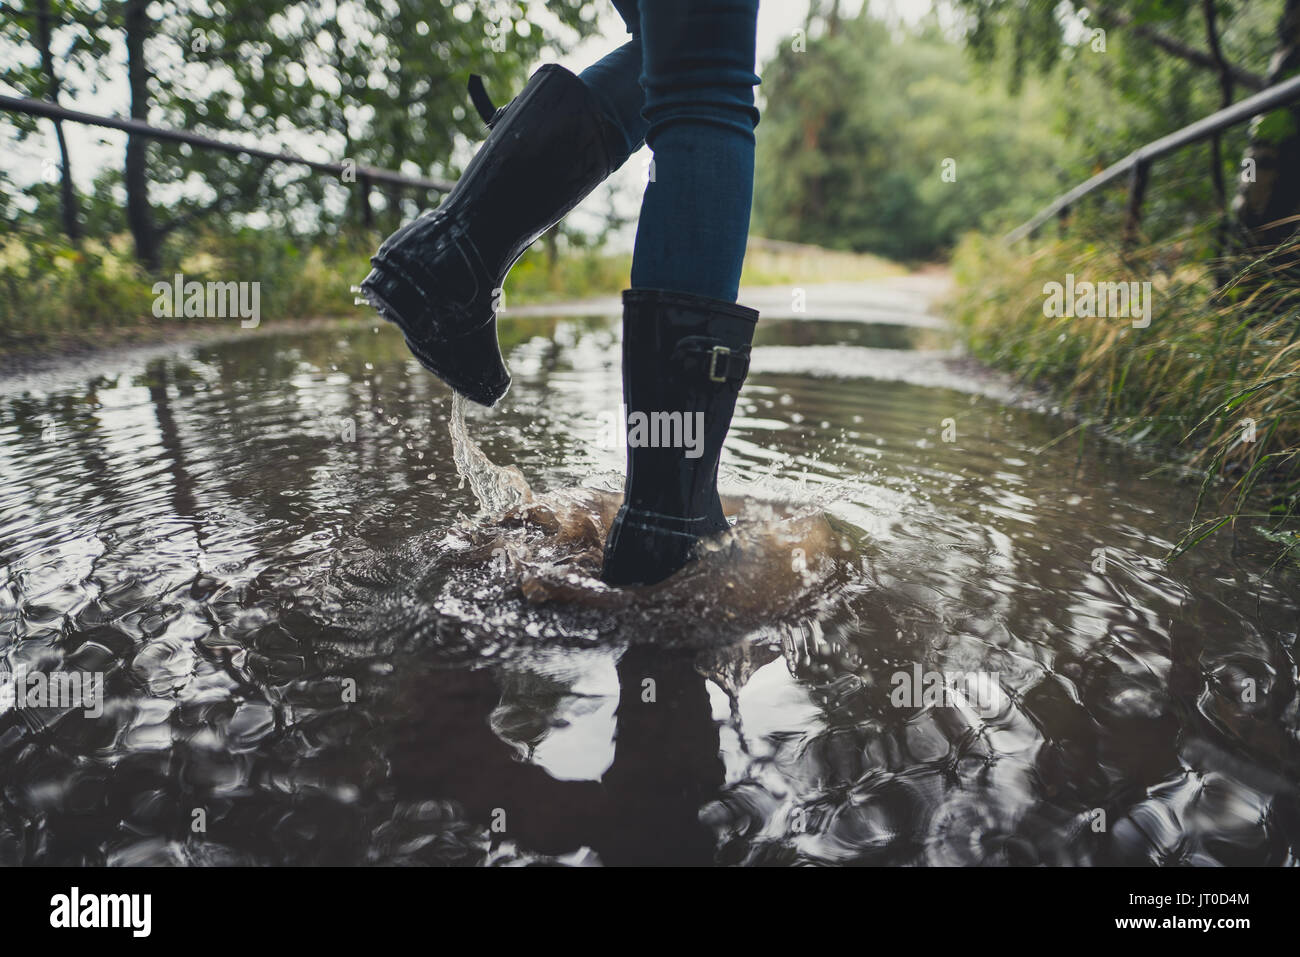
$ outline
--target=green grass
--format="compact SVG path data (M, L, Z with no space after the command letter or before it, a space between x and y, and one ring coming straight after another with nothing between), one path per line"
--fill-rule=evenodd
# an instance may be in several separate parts
M51 354L120 342L157 340L223 322L153 317L153 284L183 273L186 281L260 281L262 322L290 319L368 316L368 307L354 305L351 289L369 270L368 258L383 236L351 234L305 247L300 240L252 229L233 232L202 232L171 240L165 250L166 268L149 276L134 261L129 234L72 244L33 232L16 232L0 240L0 355ZM587 248L560 248L553 261L544 243L536 245L514 266L506 283L506 299L512 306L617 294L628 285L632 256ZM897 274L902 268L877 257L755 240L748 255L743 282L753 285L852 280Z
M1202 237L1190 234L1179 240L1127 253L1112 246L1077 240L1008 248L998 241L970 235L961 243L954 257L955 296L949 307L974 355L1060 397L1088 427L1181 453L1182 463L1202 470L1199 502L1171 558L1222 530L1248 528L1273 543L1280 559L1300 557L1300 313L1300 283L1295 242L1264 258L1208 263L1196 260ZM1063 282L1067 273L1093 281L1151 281L1155 304L1150 326L1139 330L1127 319L1046 317L1044 283Z
M248 230L234 233L200 233L168 246L167 267L150 276L134 262L130 238L126 233L76 246L31 232L11 234L0 241L0 354L51 353L119 342L158 339L223 322L155 317L153 284L183 273L186 281L260 281L260 309L263 322L309 318L371 316L368 307L355 305L351 289L369 270L369 257L383 237L349 235L308 247L291 239L264 232ZM631 258L586 250L566 251L551 265L544 249L534 248L515 266L507 283L507 299L517 304L616 292L625 285Z

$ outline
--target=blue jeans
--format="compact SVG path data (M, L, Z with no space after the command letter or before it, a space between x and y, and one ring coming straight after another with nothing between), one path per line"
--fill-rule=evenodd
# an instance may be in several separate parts
M759 117L754 104L757 0L613 0L634 38L582 72L581 77L627 142L620 164L644 142L653 150L652 176L643 198L632 264L631 287L685 292L736 302L752 204L754 165L754 129Z

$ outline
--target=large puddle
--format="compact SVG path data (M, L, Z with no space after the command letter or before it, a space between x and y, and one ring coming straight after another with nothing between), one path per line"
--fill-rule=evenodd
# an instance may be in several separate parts
M1296 863L1300 830L1295 575L1266 577L1267 557L1225 538L1168 567L1162 559L1183 528L1196 488L1148 474L1157 463L1092 441L1049 444L1067 425L1008 403L1004 386L951 364L940 329L798 318L764 322L724 459L723 497L738 525L685 573L654 589L610 590L597 581L600 547L621 487L622 452L610 438L619 395L617 325L609 319L513 318L502 333L515 384L500 410L471 409L457 444L451 394L415 364L392 329L345 325L123 357L0 385L0 664L5 686L49 694L0 697L0 864L155 863L429 864L702 862L935 864ZM55 694L99 681L103 692L93 702Z

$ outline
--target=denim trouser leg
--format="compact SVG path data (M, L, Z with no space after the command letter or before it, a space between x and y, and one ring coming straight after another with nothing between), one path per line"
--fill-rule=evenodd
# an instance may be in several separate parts
M643 198L631 276L632 287L688 292L732 302L736 301L752 202L755 125L759 119L753 96L757 0L614 0L634 39L581 74L623 132L631 153L644 137L654 152L653 176ZM639 62L642 98L639 108L629 78Z
M644 141L647 125L641 115L644 103L644 94L640 81L642 66L642 46L639 37L621 46L586 69L579 75L600 104L605 115L623 135L626 142L623 154L616 158L615 168L621 166L632 153L637 151Z

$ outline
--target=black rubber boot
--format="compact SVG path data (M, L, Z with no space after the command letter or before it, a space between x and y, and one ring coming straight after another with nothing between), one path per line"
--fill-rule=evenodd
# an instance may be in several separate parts
M627 414L628 452L624 502L613 523L605 546L602 580L615 585L652 584L667 578L691 560L697 541L728 529L716 487L720 454L749 365L750 348L758 312L732 303L681 293L636 289L623 293L623 395Z
M371 305L403 331L408 345L420 363L465 397L490 407L504 395L511 383L497 341L496 313L505 274L529 245L553 226L613 170L621 135L607 122L587 86L570 71L554 64L541 67L514 101L494 113L477 77L472 78L469 91L492 131L444 202L391 235L371 259L372 269L359 288Z

